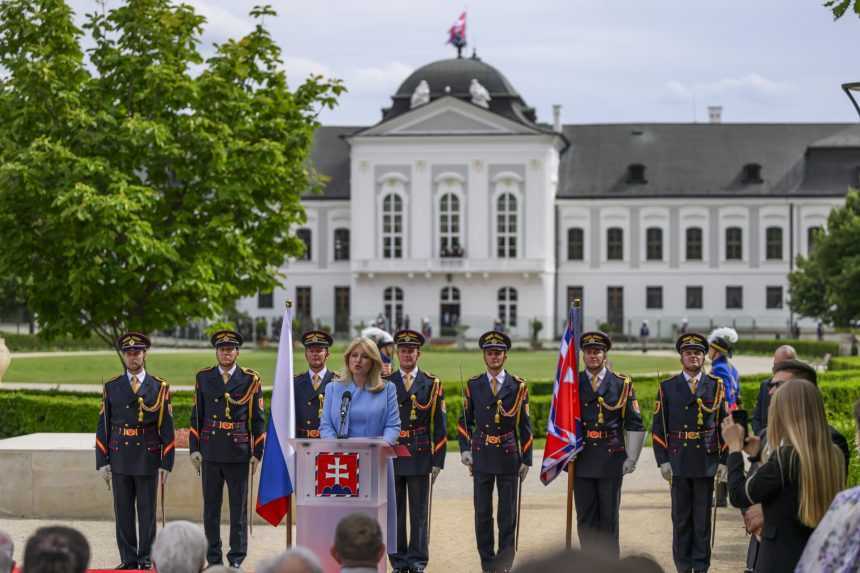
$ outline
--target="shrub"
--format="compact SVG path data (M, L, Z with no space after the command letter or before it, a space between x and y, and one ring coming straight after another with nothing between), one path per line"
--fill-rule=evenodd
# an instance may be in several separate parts
M822 357L826 354L838 355L839 349L839 343L834 341L823 341L800 339L753 339L741 338L736 345L735 352L739 354L772 354L779 346L787 344L793 346L800 356L815 357Z

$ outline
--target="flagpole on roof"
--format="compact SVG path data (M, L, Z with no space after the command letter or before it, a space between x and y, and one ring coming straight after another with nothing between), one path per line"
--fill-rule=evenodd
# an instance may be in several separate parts
M575 467L575 462L572 458L567 465L568 480L567 483L566 518L566 530L565 545L568 550L572 547L572 530L573 508L573 490ZM577 298L570 304L569 317L569 322L572 322L574 317L582 313L575 313L574 310L581 310L581 299ZM579 353L579 338L581 334L578 330L578 325L570 323L570 327L574 332L574 344L575 352ZM577 355L577 363L579 358ZM579 328L582 328L580 323Z

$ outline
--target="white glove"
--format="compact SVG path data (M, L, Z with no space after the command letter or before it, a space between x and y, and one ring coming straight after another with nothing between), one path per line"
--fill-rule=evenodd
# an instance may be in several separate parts
M529 469L529 465L521 464L518 472L521 483L525 480L530 468Z
M159 468L158 472L159 478L159 483L162 484L166 484L168 475L169 474L169 470L163 468Z
M252 456L250 460L250 465L251 475L255 475L257 468L259 464L259 460L255 457Z
M111 488L112 476L112 472L110 464L106 464L98 469L99 473L106 483L109 489Z
M435 483L436 480L441 471L440 467L433 466L431 469L431 483Z
M668 461L660 465L660 471L662 476L666 481L671 483L673 473L671 465Z
M461 463L471 468L473 464L472 452L470 451L461 452Z
M631 473L635 470L636 464L636 460L628 457L623 463L623 474L627 474Z
M716 472L715 477L716 481L721 482L727 482L727 466L723 464L719 464Z
M196 471L199 477L201 473L201 468L203 460L202 455L199 451L195 451L190 454L190 460Z

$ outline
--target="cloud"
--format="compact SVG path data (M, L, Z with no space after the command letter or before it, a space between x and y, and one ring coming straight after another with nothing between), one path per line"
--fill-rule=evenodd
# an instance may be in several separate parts
M674 103L688 102L693 96L705 98L735 98L760 102L771 101L778 98L783 98L792 88L791 83L772 80L757 73L750 73L742 76L724 78L709 82L685 83L678 80L669 80L663 87L663 100Z
M392 61L381 66L356 68L345 74L345 82L352 93L379 93L392 94L413 70L411 66L398 61Z
M321 75L327 78L337 77L329 67L315 60L298 56L284 56L284 67L291 86L295 87L299 83L303 82L305 78L311 75Z
M239 16L209 0L183 0L192 6L197 14L204 16L206 20L204 27L204 36L208 36L211 41L222 42L230 38L237 39L245 35L253 29L254 25L251 19L245 16Z

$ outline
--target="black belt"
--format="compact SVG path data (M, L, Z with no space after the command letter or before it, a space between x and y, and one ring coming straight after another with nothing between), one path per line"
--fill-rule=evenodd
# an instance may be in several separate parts
M508 439L512 439L514 436L514 432L509 432L502 434L494 434L479 432L477 434L478 439L484 441L485 445L493 445L498 446Z
M298 430L300 437L313 438L320 438L320 429L312 429L308 430L299 428Z
M155 430L155 425L139 426L134 426L130 427L124 426L117 426L112 426L113 430L122 436L131 436L131 437L143 435L144 434Z

